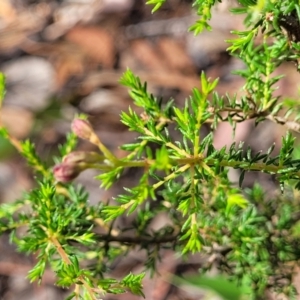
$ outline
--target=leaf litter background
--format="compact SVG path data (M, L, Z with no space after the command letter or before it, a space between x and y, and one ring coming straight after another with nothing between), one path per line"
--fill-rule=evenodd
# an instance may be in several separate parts
M215 9L211 23L213 31L203 33L196 37L186 29L198 18L191 9L191 1L171 0L152 16L150 7L140 0L50 0L44 1L22 0L0 0L0 69L7 76L7 92L1 117L12 134L20 139L31 138L36 144L38 153L51 164L51 156L57 152L57 145L63 142L65 134L70 130L70 123L77 112L84 112L90 116L90 120L104 143L119 157L125 154L117 148L123 143L133 141L136 134L128 132L119 120L120 111L127 109L132 103L125 88L117 83L127 66L143 81L147 81L150 92L165 99L173 97L178 105L182 105L193 87L199 87L199 74L203 69L210 78L221 78L217 89L220 94L239 92L243 82L240 78L231 74L233 70L243 68L242 62L226 54L226 39L232 38L230 31L244 28L242 18L229 13L227 8L236 5L236 1L224 1ZM35 263L35 257L18 254L8 240L8 236L2 236L0 242L0 299L11 300L43 299L52 300L64 299L68 292L54 286L55 276L51 271L47 271L40 286L28 282L25 275ZM191 274L199 269L204 258L199 255L191 256L190 260L184 262L173 252L165 250L154 279L147 277L144 281L146 299L160 300L165 299L221 299L206 292L200 293L190 288L177 288L171 284L171 274ZM0 139L0 203L11 202L21 196L23 191L33 187L32 174L24 161L6 141ZM251 120L237 126L235 141L245 140L255 151L266 150L274 141L278 148L285 128L267 121L255 128ZM99 182L93 179L95 171L86 171L75 181L86 186L90 194L90 203L106 200L122 191L123 186L131 186L138 175L130 169L113 188L107 191L99 189ZM116 262L111 271L111 276L122 277L130 271L141 272L143 268L144 254L133 250L127 258ZM279 89L278 94L297 97L299 76L292 63L282 65L280 72L288 74ZM271 178L262 174L247 174L243 186L250 186L257 180L271 193L278 184ZM220 125L215 135L215 147L232 144L232 128L226 123ZM130 294L108 295L103 299L140 299ZM153 228L164 226L167 220L159 215L153 224ZM229 173L233 181L238 181L239 172L235 170ZM81 142L78 149L93 150L91 145Z

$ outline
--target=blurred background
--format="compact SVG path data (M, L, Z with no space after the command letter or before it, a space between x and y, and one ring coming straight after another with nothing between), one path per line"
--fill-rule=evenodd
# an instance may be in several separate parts
M0 0L0 71L5 74L7 81L7 91L1 114L3 122L15 137L23 140L29 138L35 142L38 153L51 165L53 155L58 153L57 146L64 141L65 134L70 130L70 124L75 114L82 112L86 114L104 143L118 156L125 155L118 148L122 143L131 142L136 138L119 121L120 112L128 109L132 103L125 88L118 83L123 71L129 68L144 81L148 82L149 91L166 99L173 98L181 107L193 87L199 87L199 74L204 70L208 77L221 79L216 91L222 94L239 93L243 84L242 78L232 75L231 71L245 67L239 60L228 55L226 40L233 38L229 31L243 29L243 16L232 15L228 9L237 5L235 0L226 0L216 6L211 23L213 32L204 32L196 37L186 29L198 19L191 7L192 1L170 0L155 14L151 14L151 7L141 0ZM6 300L21 299L62 299L67 295L65 291L54 287L55 277L51 272L45 274L41 286L29 285L26 275L35 262L34 257L26 257L17 253L5 235L0 240L0 299ZM32 188L34 184L31 172L22 158L7 141L0 139L0 203L9 203L21 196L24 191ZM166 251L162 262L157 269L162 277L156 276L154 280L145 279L145 299L219 299L215 296L193 294L191 289L175 290L168 280L168 274L181 270L198 270L200 257L195 255L189 262L183 262L171 252ZM237 127L235 139L247 141L254 151L265 150L274 142L279 144L285 129L270 122L265 122L256 129L250 120ZM137 174L128 171L117 185L109 191L99 190L99 182L93 179L95 171L86 171L76 181L85 185L90 193L90 203L96 203L121 192L123 186L130 185ZM287 73L277 93L292 97L298 95L298 76L293 63L282 65L280 73ZM232 143L232 131L229 125L221 124L215 134L215 147L221 147ZM127 273L133 265L141 272L143 259L133 252L124 263L120 262L120 276ZM246 175L244 184L251 186L255 180L262 181L267 190L273 190L276 186L271 177L256 173L256 178ZM140 299L131 295L108 296L104 299ZM79 149L94 150L90 144L80 143ZM236 171L229 173L233 181L239 180Z

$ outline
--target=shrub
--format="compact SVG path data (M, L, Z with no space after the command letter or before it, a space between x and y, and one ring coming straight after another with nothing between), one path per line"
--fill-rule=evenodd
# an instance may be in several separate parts
M84 116L76 117L72 124L72 132L67 135L65 144L59 148L61 158L55 158L56 165L53 169L42 161L30 141L16 141L3 126L0 133L13 143L35 172L37 180L36 188L26 193L23 198L11 204L2 204L0 210L0 233L9 232L19 251L38 254L37 263L27 276L31 281L42 280L46 267L50 267L57 275L56 285L71 289L69 299L97 299L105 293L121 293L128 291L143 296L142 281L145 274L129 274L121 280L107 277L108 266L118 257L126 255L134 247L139 246L140 251L146 251L148 259L144 262L145 270L155 271L159 261L161 249L170 249L184 257L198 252L217 256L217 261L206 260L201 269L201 273L205 273L214 265L237 285L248 285L248 299L265 299L267 290L276 293L284 293L291 299L297 295L292 283L293 273L300 257L299 244L300 225L299 220L300 202L296 192L300 187L300 161L294 148L295 138L292 131L299 131L298 114L296 101L285 101L284 97L274 96L274 92L283 76L273 75L282 62L293 61L299 70L300 36L299 31L300 9L298 1L242 0L237 8L232 9L233 13L245 15L246 31L233 31L237 37L229 41L228 53L243 61L245 68L234 72L245 79L242 96L219 95L215 90L219 80L210 80L202 72L200 88L193 89L183 108L177 107L171 100L165 103L147 91L147 85L128 69L119 82L128 88L134 105L142 109L143 113L139 114L132 108L121 114L121 120L130 130L139 133L136 142L119 146L129 154L121 159L115 156L102 142ZM287 127L278 155L273 155L274 145L265 152L255 153L243 143L218 150L213 145L214 131L220 122L230 122L234 133L236 124L251 119L255 120L255 125L260 126L267 119ZM138 185L130 188L124 187L124 193L116 197L113 202L102 201L95 205L88 205L88 195L83 187L75 186L71 181L87 167L99 170L98 180L103 188L109 189L129 167L141 169ZM251 188L241 188L245 173L256 171L276 176L281 192L276 196L268 196L258 182ZM218 1L203 1L195 0L193 4L200 18L190 29L199 35L204 30L211 30L209 23L213 7ZM157 214L166 214L171 224L154 231L150 229L150 223ZM84 139L98 146L99 152L75 151L77 138ZM130 228L121 229L115 224L119 217L135 215ZM240 169L239 184L228 181L229 168ZM158 9L166 0L151 0L146 3L154 5L153 12ZM201 131L203 124L210 124L211 132L205 136ZM5 82L1 76L1 101L4 96ZM174 129L180 134L180 138L174 138L169 132ZM26 231L19 231L19 227L26 227Z

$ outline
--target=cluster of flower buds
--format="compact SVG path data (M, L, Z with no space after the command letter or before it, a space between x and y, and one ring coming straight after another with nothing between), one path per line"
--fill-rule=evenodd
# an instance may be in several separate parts
M113 163L116 159L114 155L104 146L94 131L91 125L87 120L81 119L75 119L71 125L72 130L79 138L87 140L92 143L98 146L103 155L96 153L98 152L76 151L72 152L65 156L60 164L56 165L53 170L54 176L58 182L67 182L71 181L77 177L81 172L89 168L95 168L103 170L112 167L108 165Z

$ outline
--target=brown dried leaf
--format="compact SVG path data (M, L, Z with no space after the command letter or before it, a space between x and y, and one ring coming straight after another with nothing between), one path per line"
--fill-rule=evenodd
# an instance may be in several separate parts
M4 53L8 53L12 51L12 50L16 48L20 45L26 40L26 36L24 33L16 31L9 31L1 30L0 33L0 52Z
M181 72L185 74L195 74L195 70L194 65L181 44L177 41L173 39L169 38L160 38L158 42L158 49L162 54L164 59L168 65L172 70Z
M90 66L86 57L86 54L81 51L77 45L69 42L47 43L37 43L32 41L28 41L21 47L24 51L32 55L47 57L53 64L56 70L56 87L60 88L68 81L70 77L75 76L81 76L84 72Z
M142 39L134 41L131 45L131 49L133 54L144 66L145 67L150 70L161 71L167 71L168 69L163 58L161 56L159 52L154 45L153 45L147 40Z
M71 54L71 53L67 54L64 54L59 56L55 62L56 72L57 70L56 80L57 84L57 88L61 88L72 76L80 76L84 73L85 67L85 65L83 57L75 53Z
M115 50L113 37L105 30L101 28L97 27L87 27L77 26L72 29L66 34L65 38L70 41L78 45L83 51L85 53L96 62L102 64L104 68L112 68L114 64L115 56Z

